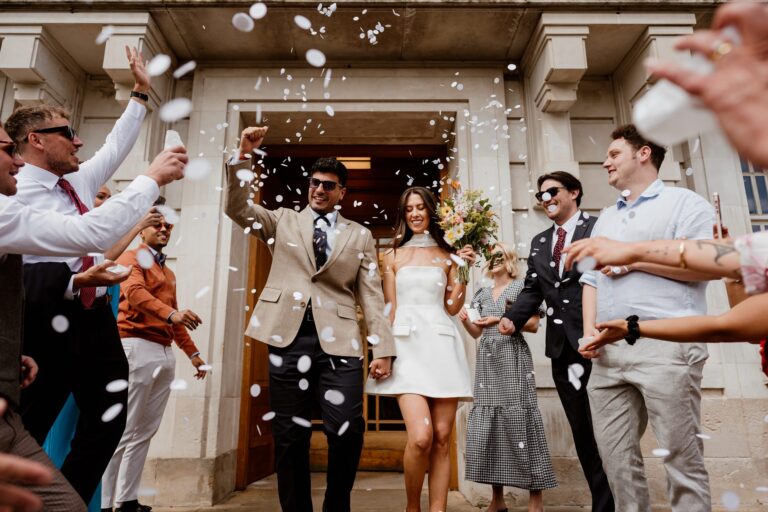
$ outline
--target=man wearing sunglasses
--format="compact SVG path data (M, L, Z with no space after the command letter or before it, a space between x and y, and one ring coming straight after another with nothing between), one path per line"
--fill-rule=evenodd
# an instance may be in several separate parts
M62 467L62 472L85 502L90 500L121 437L125 426L126 392L110 393L105 386L114 380L127 379L128 367L106 293L106 287L125 278L127 274L105 275L102 281L82 282L88 271L104 262L103 254L81 254L74 257L25 255L25 347L40 365L40 378L22 393L21 410L25 425L39 444L43 442L69 394L73 392L81 413L71 450ZM18 145L18 152L26 164L18 177L17 201L30 206L77 217L93 209L93 199L101 186L109 180L128 155L138 137L145 116L150 82L142 57L135 48L125 48L135 82L131 100L101 148L89 159L81 164L78 155L83 143L73 129L69 113L60 107L40 105L22 107L13 112L6 122L7 132ZM110 422L101 422L101 414L115 403L123 405L123 412ZM68 329L59 333L50 322L60 314L68 319ZM105 222L119 224L119 214ZM60 287L61 276L69 277Z
M374 359L370 366L371 378L387 378L395 351L390 326L384 315L384 303L375 245L370 231L357 223L344 219L337 209L346 192L347 168L335 158L320 158L313 165L307 185L309 206L298 212L288 208L266 209L249 198L251 186L237 178L237 170L251 170L252 153L258 149L267 131L267 127L249 127L242 132L239 151L228 167L228 185L225 198L227 216L267 244L273 255L270 272L245 334L270 346L270 404L275 416L272 420L279 497L283 512L312 512L309 459L311 412L317 395L328 443L327 489L322 510L332 512L350 512L350 496L363 444L364 423L362 415L364 369L363 360L368 341L373 345ZM367 327L367 341L361 334L357 319L357 306L362 307Z
M11 199L17 192L16 177L24 163L17 153L16 145L4 130L0 127L0 284L0 304L0 352L3 356L0 366L0 402L7 402L10 406L0 420L0 452L5 453L2 464L10 471L17 470L16 485L26 482L27 490L12 486L0 480L0 504L26 503L32 506L44 505L45 510L67 512L86 510L83 501L60 472L54 469L37 442L25 428L18 412L20 392L35 380L38 365L32 357L21 355L22 307L22 260L18 254L75 255L108 249L143 216L159 194L159 187L181 178L187 158L183 152L164 152L155 159L146 174L139 177L122 192L101 208L80 216L72 216L25 206ZM85 274L86 283L98 281L111 274L106 264L91 267ZM43 478L22 479L24 471L47 475ZM70 277L63 274L63 287ZM39 496L29 494L30 489Z
M586 388L592 365L591 361L582 357L578 351L578 341L582 334L582 291L579 279L581 275L577 269L564 270L565 258L560 251L573 241L589 237L597 218L582 213L579 208L583 194L581 182L568 172L559 171L540 176L537 182L539 191L534 195L553 225L532 239L524 290L499 324L499 331L503 334L519 332L544 300L547 305L546 354L551 360L553 380L571 428L577 454L592 495L592 510L596 512L612 512L615 508L613 498L597 447L592 427L590 408ZM584 374L574 373L579 366Z

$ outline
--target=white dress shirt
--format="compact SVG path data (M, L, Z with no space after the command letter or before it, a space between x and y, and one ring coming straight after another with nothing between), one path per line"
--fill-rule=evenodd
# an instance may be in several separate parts
M33 208L22 204L9 197L0 195L0 259L9 254L72 256L86 254L92 251L106 251L143 217L159 195L159 187L153 179L143 175L138 177L122 192L112 197L99 208L93 210L82 216L70 215Z
M129 101L127 108L118 120L101 148L88 160L82 163L78 171L65 176L66 180L72 185L82 202L92 211L95 196L98 190L115 172L127 156L138 138L143 120L146 114L146 108L138 101ZM49 171L27 163L18 174L18 192L14 199L25 205L44 210L51 210L66 215L79 216L79 212L67 193L57 185L59 177ZM66 262L74 273L79 272L82 266L82 257L62 257L31 255L24 255L24 263L55 262ZM65 295L68 300L74 298L71 279ZM103 254L94 254L94 266L104 262ZM96 297L106 294L106 287L99 287L96 291ZM116 216L111 219L117 223L120 216Z
M316 226L326 233L327 241L327 245L326 254L327 258L330 258L338 230L337 231L336 226L338 215L338 211L334 211L324 215L330 221L330 225L323 221L317 222L317 219L322 215L310 208Z
M557 242L557 230L559 227L563 228L566 232L564 247L567 247L571 243L578 221L581 217L582 213L580 209L575 214L565 222L562 226L554 225L554 231L551 244L551 254L554 254L554 248ZM566 258L561 256L559 264L559 276L563 275Z

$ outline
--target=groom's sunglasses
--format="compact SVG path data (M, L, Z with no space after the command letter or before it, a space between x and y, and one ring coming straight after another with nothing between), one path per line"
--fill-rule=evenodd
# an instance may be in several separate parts
M7 142L1 141L0 144L0 150L8 154L13 159L17 153L18 155L18 147L16 143L11 142Z
M309 179L309 186L312 190L318 188L322 185L323 190L327 192L331 192L341 185L337 182L329 180L321 180L313 177Z
M536 200L539 202L543 202L545 193L550 195L546 200L548 200L557 195L560 189L565 189L565 187L560 187L554 186L556 187L551 187L543 191L537 192L535 195Z
M40 129L36 130L33 130L29 133L45 134L49 134L56 133L60 134L64 137L71 141L77 136L76 132L73 128L68 125L53 127ZM29 134L24 140L25 142L28 141Z

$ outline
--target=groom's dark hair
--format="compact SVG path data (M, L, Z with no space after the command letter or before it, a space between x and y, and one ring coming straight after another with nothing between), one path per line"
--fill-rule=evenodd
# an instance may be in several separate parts
M318 159L312 166L311 170L312 174L319 172L335 174L338 178L341 186L346 187L348 171L343 163L332 157L324 157Z

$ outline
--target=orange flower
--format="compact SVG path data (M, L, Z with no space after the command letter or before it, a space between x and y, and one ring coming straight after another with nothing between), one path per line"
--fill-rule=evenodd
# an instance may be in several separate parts
M451 186L453 189L457 191L460 190L461 186L460 182L457 180L452 180L451 182Z

